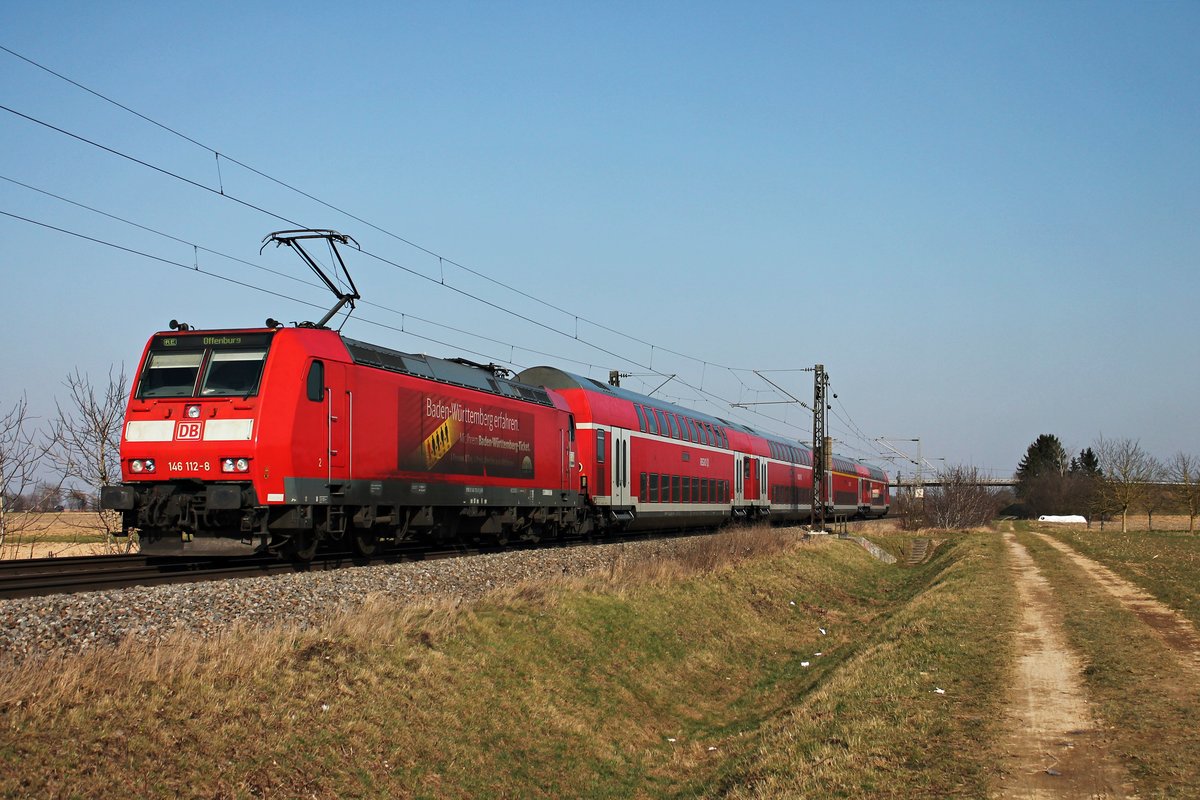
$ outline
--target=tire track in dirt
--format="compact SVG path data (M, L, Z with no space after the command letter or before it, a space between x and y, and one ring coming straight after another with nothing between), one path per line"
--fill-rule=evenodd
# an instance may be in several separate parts
M1132 787L1119 760L1107 748L1094 710L1090 707L1082 686L1082 662L1066 642L1061 625L1061 613L1050 585L1024 548L1010 531L1005 535L1022 615L1017 634L1018 660L1008 715L1008 732L1003 741L1003 777L993 797L1050 799L1069 798L1133 798Z
M1186 617L1162 603L1136 585L1128 581L1100 563L1089 558L1063 542L1049 535L1036 533L1039 538L1066 556L1150 628L1153 633L1172 652L1177 656L1182 665L1200 678L1200 634Z

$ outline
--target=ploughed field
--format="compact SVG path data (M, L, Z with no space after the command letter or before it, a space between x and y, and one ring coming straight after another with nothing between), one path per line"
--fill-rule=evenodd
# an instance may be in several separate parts
M108 536L107 531L119 528L119 519L115 515L84 511L42 512L16 512L8 511L4 541L0 545L0 559L14 559L83 556L136 551L136 543L132 544L125 538Z
M1193 588L1200 586L1200 545L1185 533L1099 533L1011 523L998 531L901 533L876 527L867 536L900 559L887 565L851 539L801 538L798 530L752 529L668 541L603 545L324 573L0 602L0 796L415 797L788 797L1191 796L1200 779L1200 668ZM911 566L906 559L916 538L932 539L926 560ZM1028 704L1039 681L1061 700Z

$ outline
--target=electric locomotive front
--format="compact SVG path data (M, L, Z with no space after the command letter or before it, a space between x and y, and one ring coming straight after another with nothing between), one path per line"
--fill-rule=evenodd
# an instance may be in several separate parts
M304 391L301 365L312 352L337 358L336 334L327 331L267 328L250 330L178 331L156 333L147 343L130 396L121 442L122 485L102 488L101 507L123 512L122 533L137 528L143 554L248 554L271 546L266 501L273 492L282 500L282 478L293 443L262 437L262 419L272 417L292 422L298 395Z

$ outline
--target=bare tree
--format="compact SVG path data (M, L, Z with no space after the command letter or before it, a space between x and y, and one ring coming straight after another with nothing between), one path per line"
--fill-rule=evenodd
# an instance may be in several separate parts
M1179 504L1186 509L1189 515L1189 533L1195 533L1196 516L1200 515L1200 459L1178 451L1166 465L1167 479L1172 483L1171 490Z
M121 478L119 447L128 389L128 380L122 366L115 376L113 367L109 369L107 385L100 387L93 386L88 375L77 371L68 375L64 383L69 392L69 402L65 408L58 403L56 416L51 426L53 444L48 453L48 460L67 481L85 485L92 496L98 496L101 487L119 482ZM110 548L114 546L113 533L120 528L120 516L109 511L98 514L98 530L104 534L106 543ZM122 549L128 549L128 543L123 543Z
M1127 532L1127 516L1130 508L1144 503L1155 476L1153 460L1140 446L1139 441L1126 438L1108 439L1101 437L1097 441L1095 449L1103 475L1100 488L1103 509L1121 513L1121 531Z
M92 505L92 496L85 490L77 487L70 489L67 493L67 506L69 510L76 511L88 511Z
M1148 483L1141 502L1141 506L1147 515L1147 530L1153 530L1153 516L1155 512L1163 508L1170 501L1170 495L1165 484L1167 471L1165 465L1156 457L1147 455Z
M938 473L939 487L926 490L923 500L912 502L899 502L900 510L905 511L904 524L905 529L928 527L948 529L961 529L982 527L990 524L1006 499L983 485L978 468L960 465L948 467Z
M33 430L33 418L29 416L27 399L23 396L0 419L0 553L10 537L19 535L31 526L34 520L32 504L25 502L27 493L37 482L39 468L50 444Z
M50 513L61 512L64 508L62 486L45 480L39 480L33 490L33 510L43 513Z

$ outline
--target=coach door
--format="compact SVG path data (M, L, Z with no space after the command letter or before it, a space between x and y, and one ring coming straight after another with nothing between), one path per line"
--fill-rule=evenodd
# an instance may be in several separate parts
M633 501L630 485L629 470L629 450L630 436L627 430L617 428L612 430L610 438L611 444L610 460L612 477L612 505L631 505Z
M733 499L733 504L737 506L741 505L745 497L748 488L746 484L746 470L748 463L748 458L739 454L735 455L734 464Z
M754 458L746 458L744 462L744 496L747 501L754 501L758 499L759 470L758 470L759 460Z

